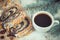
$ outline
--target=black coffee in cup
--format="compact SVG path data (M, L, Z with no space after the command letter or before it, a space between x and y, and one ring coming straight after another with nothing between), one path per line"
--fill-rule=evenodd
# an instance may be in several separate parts
M52 21L52 19L50 18L51 17L46 14L40 13L42 14L37 14L34 19L35 24L36 24L41 27L47 27L51 25Z

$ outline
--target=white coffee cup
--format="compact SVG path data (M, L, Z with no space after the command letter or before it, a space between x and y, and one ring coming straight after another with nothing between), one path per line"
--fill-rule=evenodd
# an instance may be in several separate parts
M58 20L54 20L54 18L51 13L50 13L46 11L40 11L36 13L35 13L32 18L33 27L34 27L36 31L43 32L47 32L48 31L53 27L59 24L59 21ZM34 19L37 15L41 15L39 14L44 14L48 15L51 19L51 21L52 21L50 25L46 27L39 26L35 23Z

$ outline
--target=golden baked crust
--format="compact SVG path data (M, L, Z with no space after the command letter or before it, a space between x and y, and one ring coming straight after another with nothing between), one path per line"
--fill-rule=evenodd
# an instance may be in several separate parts
M0 0L0 8L5 8L10 2L11 4L11 0Z

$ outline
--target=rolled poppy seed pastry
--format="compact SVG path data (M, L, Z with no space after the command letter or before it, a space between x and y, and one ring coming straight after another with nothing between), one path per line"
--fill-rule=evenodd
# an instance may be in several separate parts
M32 26L32 24L30 19L27 15L24 20L16 26L16 34L14 34L18 37L21 37L26 36L35 30L34 29Z
M31 33L34 29L32 26L32 24L31 19L27 16L25 11L24 10L21 5L13 4L12 3L9 7L5 8L5 9L0 17L0 21L2 22L2 26L5 30L6 28L7 36L7 37L11 37L9 38L13 37L14 40L14 36L16 38L17 37L21 37L26 36Z

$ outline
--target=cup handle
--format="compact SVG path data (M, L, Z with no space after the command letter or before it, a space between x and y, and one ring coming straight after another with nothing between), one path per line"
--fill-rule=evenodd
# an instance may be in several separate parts
M59 24L59 22L60 21L56 20L55 19L53 27Z

